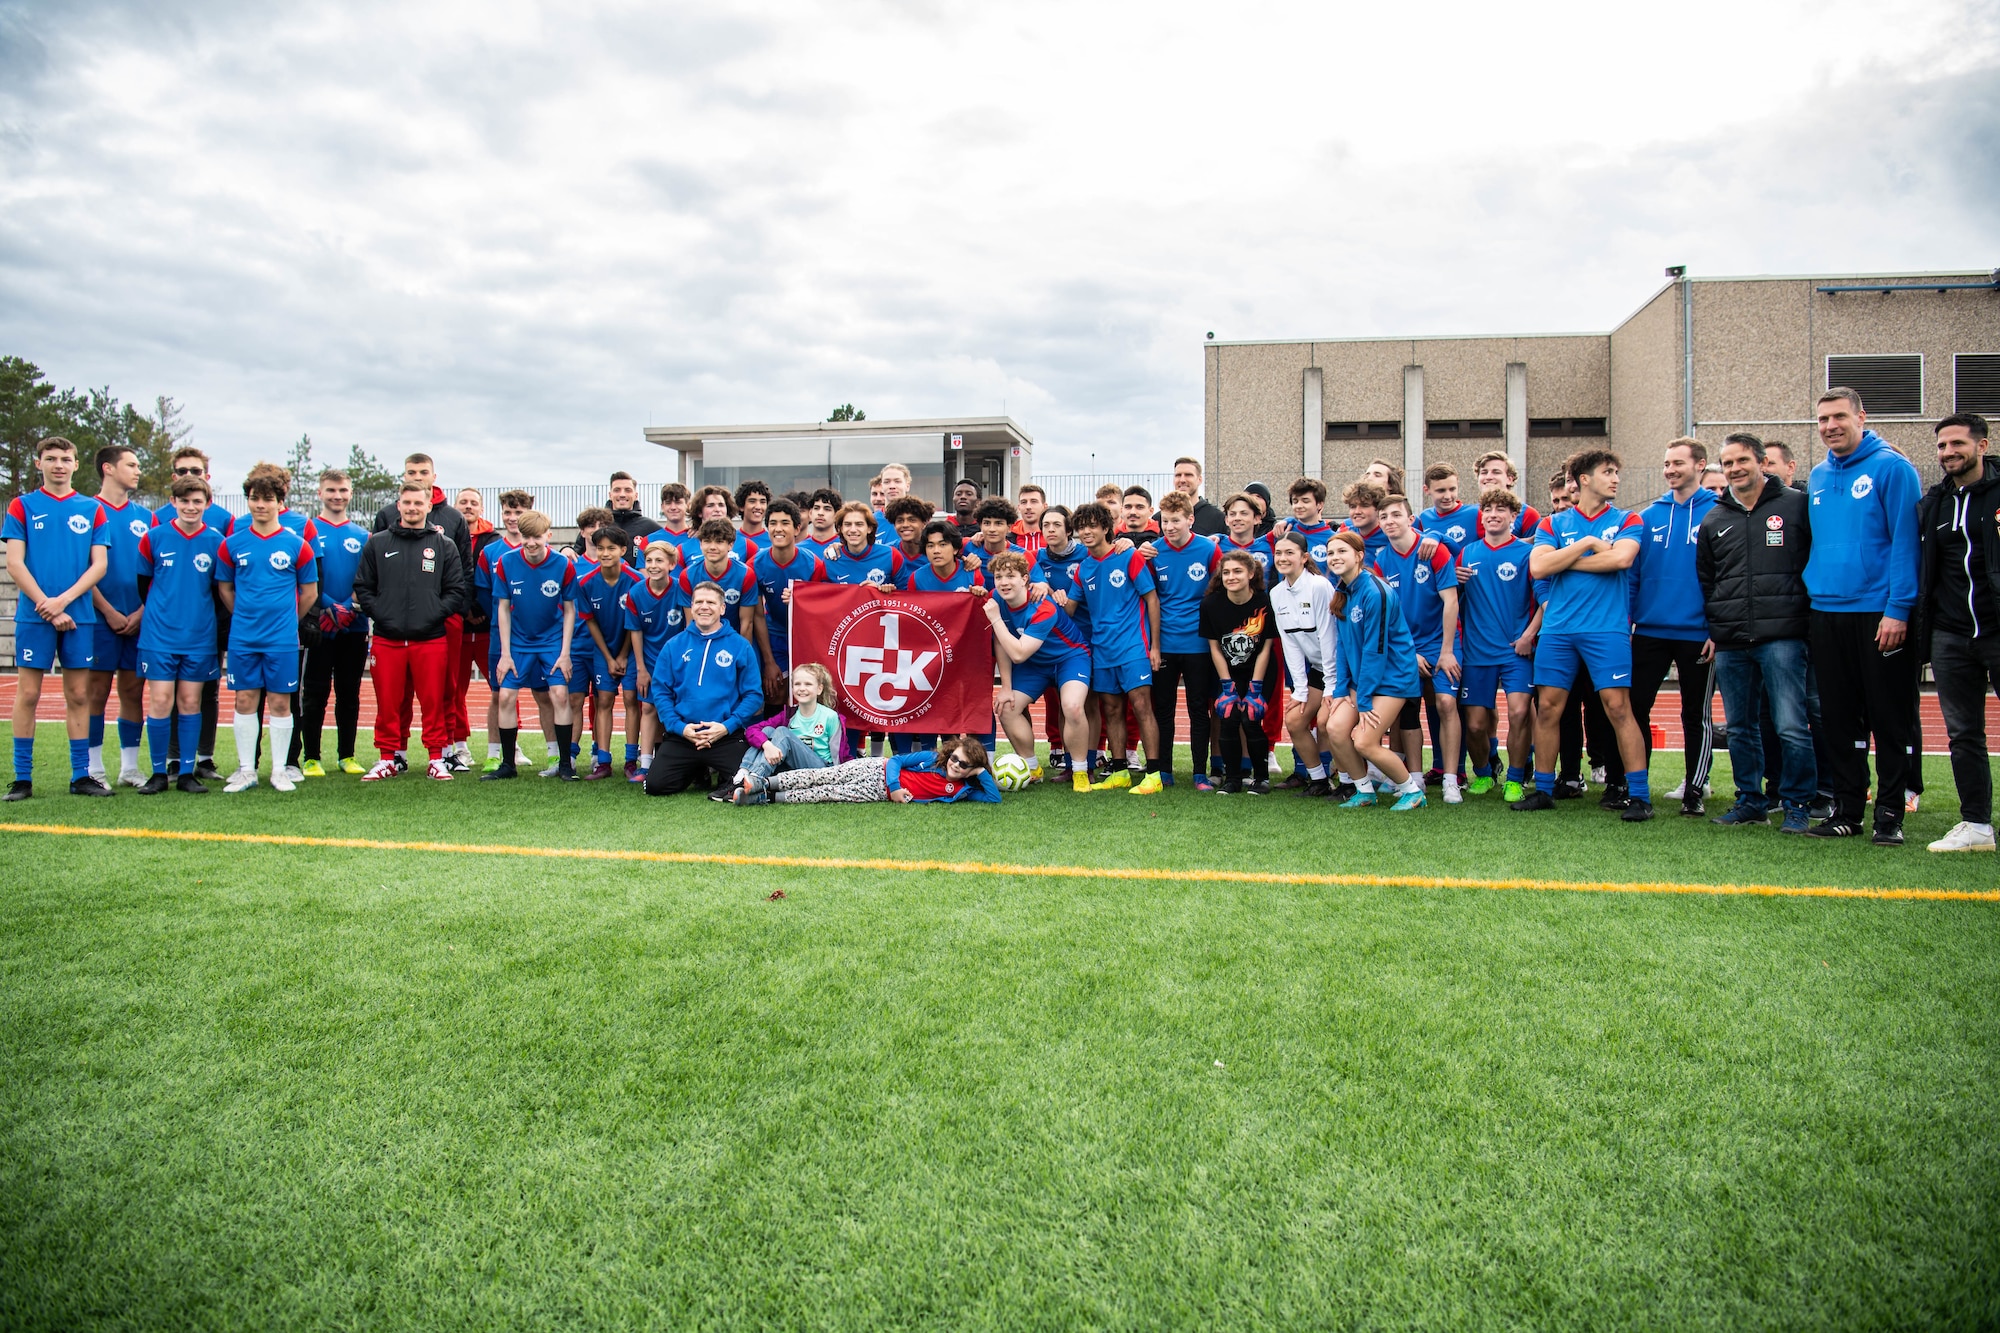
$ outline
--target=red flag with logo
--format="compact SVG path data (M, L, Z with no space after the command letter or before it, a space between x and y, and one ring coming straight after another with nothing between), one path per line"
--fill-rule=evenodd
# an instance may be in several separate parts
M871 586L798 583L791 586L790 637L792 662L819 662L832 673L839 696L839 710L872 731L982 734L992 728L994 667L991 631L977 597L966 594L884 591Z

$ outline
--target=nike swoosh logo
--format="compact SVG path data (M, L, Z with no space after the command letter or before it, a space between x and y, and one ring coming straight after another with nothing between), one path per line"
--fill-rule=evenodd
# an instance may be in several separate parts
M1717 533L1718 537L1725 535L1730 531L1733 530L1733 524L1719 529Z
M1629 673L1617 673L1611 678L1614 680L1622 680L1626 679Z
M388 551L383 553L383 558L392 558L401 553L397 551Z

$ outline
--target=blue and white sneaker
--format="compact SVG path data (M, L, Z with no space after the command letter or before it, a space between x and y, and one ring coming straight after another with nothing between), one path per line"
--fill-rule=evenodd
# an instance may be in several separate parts
M1358 791L1341 803L1338 808L1354 810L1372 807L1376 804L1376 797L1374 791Z
M1408 811L1424 807L1428 803L1426 794L1421 790L1404 793L1392 807L1392 811Z

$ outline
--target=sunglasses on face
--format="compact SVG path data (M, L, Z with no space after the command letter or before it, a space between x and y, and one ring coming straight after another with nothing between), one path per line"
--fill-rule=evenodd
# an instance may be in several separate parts
M203 475L203 469L198 467L173 468L173 475L178 476L186 476L199 477Z

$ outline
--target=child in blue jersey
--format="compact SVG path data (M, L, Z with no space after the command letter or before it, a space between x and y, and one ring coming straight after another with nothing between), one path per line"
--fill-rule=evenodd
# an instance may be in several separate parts
M682 599L691 601L693 588L703 582L714 582L724 590L725 618L733 629L754 645L762 617L760 588L749 564L733 552L742 539L728 521L710 518L704 522L700 531L700 555L693 563L680 568L677 575Z
M356 757L361 681L369 661L369 623L354 605L354 583L371 529L353 517L349 509L353 490L351 477L337 469L328 469L319 476L320 511L313 518L315 553L319 569L318 641L305 650L295 729L286 766L298 769L297 777L325 777L322 755L323 728L329 699L334 704L337 739L337 764L344 772L359 776L364 770Z
M218 538L225 537L233 518L231 511L213 500L213 479L209 473L209 459L203 451L191 445L181 445L170 458L171 479L198 478L211 486L211 498L203 514L203 524L214 530ZM205 782L222 780L212 762L219 715L220 672L216 678L208 681L203 689L198 759L193 775ZM218 613L213 651L219 664L226 649L228 617ZM154 510L154 527L171 522L176 518L176 505L170 500Z
M1456 564L1449 547L1437 541L1426 545L1412 526L1411 503L1402 495L1388 496L1381 510L1381 523L1390 541L1375 561L1374 569L1396 593L1416 651L1421 692L1402 713L1405 757L1420 770L1422 758L1419 705L1435 714L1431 719L1433 765L1457 767L1460 733L1456 699L1461 671L1457 656L1458 593ZM1445 803L1458 805L1463 799L1456 772L1442 772Z
M489 687L487 722L488 740L488 758L484 767L487 772L495 771L502 762L498 699L496 683L500 641L494 626L496 611L495 583L498 561L507 551L520 549L522 542L518 527L520 517L535 507L536 501L532 494L516 489L499 495L503 525L491 535L491 540L475 539L476 555L473 564L472 586L486 630L483 636L486 643L484 677ZM518 762L519 756L510 753L506 758Z
M761 593L762 611L756 643L762 660L767 703L778 694L783 678L790 673L789 611L793 584L826 582L823 560L797 543L803 516L797 505L789 499L772 500L765 517L769 546L752 567Z
M806 526L799 540L801 545L825 561L833 559L842 540L837 521L844 502L840 493L829 488L822 488L812 492L805 506Z
M495 574L496 632L501 644L497 668L502 749L502 765L482 775L482 780L507 780L519 776L514 760L519 729L518 694L524 688L533 692L553 763L543 774L564 781L577 781L569 750L573 724L570 693L575 676L573 656L576 629L575 570L568 554L553 550L548 541L549 519L532 509L518 521L523 547L500 556Z
M1086 551L1082 543L1075 540L1070 525L1070 509L1059 504L1044 507L1039 520L1042 542L1030 558L1028 597L1032 600L1051 597L1074 622L1087 644L1090 634L1088 609L1070 599L1068 593L1072 579ZM1059 779L1065 775L1069 764L1061 718L1061 700L1053 691L1044 697L1045 735ZM1085 711L1089 739L1093 745L1101 727L1095 694L1088 695ZM1093 768L1098 758L1095 749L1087 754Z
M773 497L768 485L760 479L750 479L739 485L733 497L735 506L740 516L740 534L745 544L745 563L752 563L771 547L767 519Z
M317 559L310 534L282 524L288 489L287 473L264 463L251 471L244 488L250 511L248 524L239 523L218 550L216 580L222 604L231 617L228 642L228 668L235 709L233 721L238 767L225 784L225 793L240 793L258 785L256 761L261 709L268 703L272 787L282 793L296 789L285 763L293 731L292 701L301 680L300 622L318 597Z
M1366 568L1364 539L1355 532L1343 530L1328 541L1329 567L1335 589L1330 611L1337 628L1334 680L1328 694L1332 705L1326 735L1341 771L1352 775L1356 791L1340 808L1359 809L1376 804L1371 763L1399 792L1393 810L1408 811L1427 804L1421 773L1415 775L1382 739L1418 686L1416 654L1396 596L1383 580Z
M147 609L141 623L137 669L146 690L145 710L152 774L139 789L140 795L158 795L169 788L168 765L178 730L178 790L190 794L206 794L208 789L196 776L203 688L220 677L220 656L215 649L217 615L214 585L223 534L203 522L213 496L208 482L200 476L182 476L171 485L177 515L166 524L150 528L139 547L137 580Z
M981 502L974 512L974 518L978 525L978 534L966 542L964 552L966 563L976 570L1009 551L1022 551L1012 540L1012 529L1018 518L1018 512L1010 502L997 496Z
M1475 493L1482 497L1495 490L1518 494L1518 472L1511 458L1503 451L1494 450L1483 454L1475 461L1477 484ZM1532 544L1534 533L1539 526L1542 515L1523 499L1520 512L1515 516L1512 534Z
M1560 744L1560 719L1579 669L1587 667L1617 738L1627 777L1622 819L1637 823L1653 817L1645 745L1629 700L1632 670L1628 571L1638 557L1645 526L1638 516L1615 508L1621 466L1615 453L1595 448L1575 455L1566 466L1577 487L1576 506L1543 520L1530 560L1532 574L1550 584L1534 671L1537 690L1536 789L1511 808L1529 811L1554 809L1554 764ZM1617 808L1609 794L1601 804Z
M688 550L688 542L681 543L687 556L682 568L691 568L701 560L705 551L711 524L720 522L730 529L729 555L746 567L754 560L755 552L749 540L736 529L737 509L731 494L725 487L709 485L694 493L692 509L695 523L694 544L701 549ZM743 633L740 622L732 621L733 626Z
M1334 530L1324 517L1324 508L1328 493L1325 483L1318 478L1299 477L1287 488L1292 515L1289 525L1275 531L1292 531L1306 540L1308 553L1316 564L1325 567L1327 543Z
M841 506L836 517L836 526L841 539L823 559L828 582L850 586L871 585L879 589L902 588L907 576L907 563L898 547L878 542L877 517L865 503L851 502Z
M625 621L632 649L631 681L639 696L642 715L639 764L636 775L628 775L628 781L642 785L660 740L658 719L651 697L652 677L665 644L685 628L688 601L682 597L677 577L676 546L670 542L656 541L649 545L644 561L644 575L627 590L624 603Z
M995 558L988 571L994 582L994 595L983 607L994 634L1001 680L998 708L1000 723L1016 753L1033 766L1037 782L1043 778L1028 712L1035 699L1055 694L1073 789L1081 793L1092 790L1087 752L1090 728L1086 706L1091 690L1091 657L1086 635L1052 598L1030 599L1030 565L1023 553L1011 552Z
M1161 792L1159 735L1151 703L1152 672L1159 664L1160 603L1147 558L1137 550L1118 551L1112 546L1115 518L1106 506L1093 502L1079 507L1070 520L1086 551L1071 580L1070 599L1090 609L1093 689L1115 748L1123 753L1127 743L1124 708L1128 702L1137 720L1147 768L1137 786L1123 767L1091 789L1129 788L1135 796Z
M908 567L903 586L911 592L965 592L984 597L989 590L984 573L967 567L961 556L966 542L952 522L934 519L924 530L922 538L926 558L924 564Z
M1354 532L1363 539L1366 556L1370 563L1377 561L1388 544L1388 536L1380 524L1380 513L1389 493L1373 481L1363 480L1349 485L1343 493L1343 501L1349 511L1341 530Z
M130 446L110 445L99 450L94 461L99 476L98 499L109 538L106 576L92 589L91 598L97 615L90 683L90 731L89 774L102 782L108 778L103 758L106 706L114 686L119 695L118 730L121 758L119 783L137 788L143 780L139 770L144 708L142 686L136 671L138 638L143 622L143 604L137 585L138 547L152 525L153 514L132 499L141 471L137 453Z
M1436 463L1425 471L1426 497L1430 505L1415 517L1416 531L1435 538L1449 550L1454 561L1467 545L1480 537L1480 521L1476 512L1458 500L1459 478L1455 468L1450 463Z
M640 580L627 563L633 539L613 523L599 526L591 538L595 566L579 576L576 599L579 617L584 623L583 654L576 662L576 678L579 684L588 676L592 693L593 765L583 780L603 780L613 775L613 757L609 748L619 693L625 693L627 711L636 711L630 637L625 621L624 600ZM637 758L636 743L631 757Z
M1177 489L1162 496L1159 505L1160 539L1151 543L1152 567L1161 609L1160 665L1155 674L1152 697L1163 762L1161 770L1163 785L1172 786L1177 700L1183 680L1186 684L1192 766L1198 791L1206 789L1213 699L1218 679L1207 641L1200 628L1201 608L1221 556L1216 540L1195 534L1193 499Z
M1494 787L1491 758L1496 694L1504 695L1509 717L1508 760L1503 798L1510 803L1522 799L1533 730L1532 665L1543 616L1529 568L1532 547L1512 533L1523 503L1510 490L1498 489L1483 493L1478 504L1483 536L1466 546L1458 558L1464 653L1460 689L1471 753L1476 759L1470 795L1483 795Z
M79 460L75 444L61 437L49 437L36 444L35 462L44 486L10 500L0 534L4 536L8 571L17 585L15 657L19 673L12 723L15 777L4 799L17 802L31 796L36 713L46 672L60 664L72 765L71 794L110 797L111 788L89 775L89 681L94 660L96 610L90 594L108 571L110 535L99 502L75 491L70 484Z

